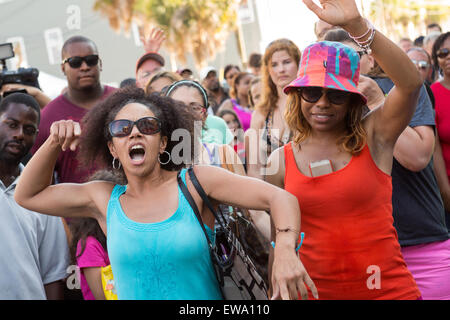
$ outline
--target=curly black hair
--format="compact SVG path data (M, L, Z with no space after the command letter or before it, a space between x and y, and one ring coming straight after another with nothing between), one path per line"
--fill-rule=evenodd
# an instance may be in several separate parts
M173 133L178 129L185 129L189 134L190 146L194 146L195 139L194 128L195 116L187 109L183 103L174 100L168 97L163 97L156 95L147 95L144 90L136 87L128 86L116 91L107 98L94 106L84 117L82 121L82 134L80 138L80 159L84 165L95 163L102 168L112 169L112 163L113 159L108 147L108 142L112 140L108 127L110 122L114 120L119 111L128 104L133 103L139 103L148 107L161 122L161 129L160 133L162 137L167 137L167 145L165 150L171 155L174 148L180 141L171 140ZM176 171L180 170L188 164L195 162L195 154L196 148L191 147L190 154L180 154L183 163L175 162L173 158L165 164L161 164L161 168L170 171ZM120 170L123 175L123 169Z

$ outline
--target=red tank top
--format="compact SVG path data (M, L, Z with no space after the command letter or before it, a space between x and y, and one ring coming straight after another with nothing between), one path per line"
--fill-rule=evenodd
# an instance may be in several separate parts
M301 213L301 230L306 234L300 252L300 259L317 287L320 299L390 299L416 299L421 296L418 288L402 257L396 232L393 226L392 205L392 184L391 177L380 170L373 161L367 144L358 156L353 156L351 160L344 168L329 174L312 178L304 175L298 170L292 149L292 142L284 146L285 160L285 190L296 196L299 202Z

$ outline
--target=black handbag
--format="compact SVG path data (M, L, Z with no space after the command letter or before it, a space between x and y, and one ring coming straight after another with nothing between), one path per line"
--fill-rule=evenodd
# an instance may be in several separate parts
M207 240L210 254L221 291L225 300L267 300L268 298L266 283L258 272L250 256L246 253L245 249L231 228L238 224L227 223L225 218L219 209L219 214L214 208L211 202L198 181L192 169L189 167L188 171L191 181L204 202L214 215L219 224L216 228L216 238L213 245L208 236L198 208L187 187L183 182L178 173L178 183L185 197L190 204L201 226Z

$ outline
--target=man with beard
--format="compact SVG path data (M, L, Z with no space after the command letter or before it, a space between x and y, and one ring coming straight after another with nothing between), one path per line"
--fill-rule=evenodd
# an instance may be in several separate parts
M212 67L207 67L202 69L200 73L201 82L203 86L207 91L210 98L210 106L212 110L213 114L216 114L218 110L221 105L225 100L229 99L229 95L225 92L224 88L220 85L220 81L219 81L216 69Z
M40 214L20 207L14 200L14 190L23 166L20 161L28 153L36 138L40 117L40 108L38 102L29 95L21 93L14 93L4 98L0 104L0 203L1 208L0 243L0 271L0 300L22 299L20 300L63 299L63 280L66 276L66 270L68 263L68 247L63 224L60 218Z
M42 118L37 139L32 151L34 153L43 143L48 137L52 123L59 120L72 120L76 122L80 122L84 115L98 102L103 99L116 89L100 83L100 74L102 67L102 62L99 56L96 44L91 40L82 36L75 36L68 39L64 44L62 50L62 63L61 68L67 79L68 83L67 90L48 104L42 111ZM61 153L56 164L56 169L57 181L62 182L73 182L80 183L85 181L89 175L96 168L78 168L78 163L76 157L76 152L69 149Z

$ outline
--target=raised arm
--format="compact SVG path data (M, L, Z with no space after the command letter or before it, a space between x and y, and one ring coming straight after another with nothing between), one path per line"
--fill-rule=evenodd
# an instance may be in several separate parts
M161 47L162 43L167 39L163 30L157 27L153 27L148 37L142 36L141 35L140 39L143 44L145 52L158 52Z
M395 85L386 98L384 105L377 109L367 118L368 122L367 128L369 139L369 143L373 140L372 144L381 150L388 148L393 148L396 140L408 124L414 112L422 82L418 70L407 56L398 46L376 30L373 36L373 40L370 45L372 55L384 71L394 83ZM372 34L369 24L362 17L358 11L355 1L347 0L321 0L322 9L311 0L302 0L320 19L330 24L341 27L354 37L359 37L358 41L369 44Z
M1 87L0 94L10 91L18 90L22 90L22 89L26 90L28 94L34 97L39 104L41 109L43 109L51 100L43 91L35 87L22 84L10 83L11 84L6 84Z
M310 288L314 296L317 297L317 290L296 254L295 249L299 235L300 225L300 210L296 197L282 189L271 185L258 179L245 177L231 173L226 170L210 166L194 167L194 171L208 196L218 201L243 208L270 211L272 220L276 231L274 257L271 280L273 292L273 298L292 299L297 299L297 292L300 292L302 297L307 297L308 294L304 284Z
M102 190L109 187L107 182L94 182L83 184L62 183L64 184L51 185L53 171L59 154L63 150L70 149L75 150L78 143L78 138L81 132L79 124L70 120L68 121L63 120L53 123L50 130L50 136L34 155L22 172L21 176L15 190L15 199L18 204L30 210L50 215L65 217L90 217L99 219L101 215L95 200Z

